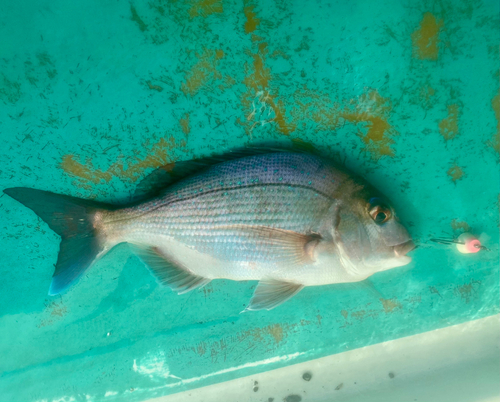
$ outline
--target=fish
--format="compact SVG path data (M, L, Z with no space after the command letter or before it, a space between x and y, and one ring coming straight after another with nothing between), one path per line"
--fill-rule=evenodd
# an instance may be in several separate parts
M61 238L60 248L48 295L57 295L67 290L98 260L118 244L126 243L150 270L159 283L181 294L203 287L213 280L258 281L255 291L245 311L272 310L293 297L305 287L360 282L378 272L406 265L412 260L407 254L416 247L388 198L363 179L323 156L291 150L255 149L230 152L224 156L179 162L158 168L139 184L135 197L128 205L113 205L30 188L16 187L2 191L32 210Z

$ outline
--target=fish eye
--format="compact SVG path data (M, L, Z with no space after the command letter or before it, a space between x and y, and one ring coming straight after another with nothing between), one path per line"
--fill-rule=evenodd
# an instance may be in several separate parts
M369 211L370 215L375 222L376 223L380 225L388 221L391 217L392 216L391 211L387 206L383 205L375 205Z

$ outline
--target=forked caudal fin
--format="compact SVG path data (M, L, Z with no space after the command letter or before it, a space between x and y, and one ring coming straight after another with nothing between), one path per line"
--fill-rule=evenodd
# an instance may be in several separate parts
M32 210L49 225L52 230L61 236L60 250L50 288L49 295L55 295L64 291L83 274L104 250L104 240L94 225L94 219L96 212L104 210L113 210L113 206L107 204L90 201L40 190L19 187L2 190L8 195Z

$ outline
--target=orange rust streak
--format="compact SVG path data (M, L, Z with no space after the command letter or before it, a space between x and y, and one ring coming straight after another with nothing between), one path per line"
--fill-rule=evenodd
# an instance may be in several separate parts
M182 91L187 95L195 95L199 90L210 82L221 78L221 74L217 70L217 63L224 55L224 51L220 49L214 50L206 49L200 54L195 54L198 60L186 74L185 78L186 80L181 87Z
M74 160L74 155L65 155L61 163L61 168L68 173L72 175L92 182L96 184L102 180L106 182L110 182L112 175L109 171L105 172L98 169L93 169L91 161L87 161L87 164L82 164Z
M412 33L413 51L414 57L420 59L437 60L439 53L439 34L443 24L442 20L437 20L433 14L427 11L424 15L419 28Z
M458 104L448 105L448 116L439 123L439 130L442 136L447 140L453 139L458 133L458 124L459 108Z
M64 156L60 166L65 172L84 181L88 181L97 184L103 181L108 182L114 177L118 177L122 179L127 179L133 182L137 181L145 170L151 168L157 168L170 162L169 151L177 146L173 137L167 140L163 138L153 145L145 158L141 159L137 157L127 160L126 167L120 159L114 163L105 171L94 168L90 159L85 163L81 163L75 160L73 155L68 155ZM179 146L185 146L184 140ZM86 185L82 182L81 186Z
M255 7L254 5L249 5L244 7L244 13L247 20L246 21L244 27L247 34L254 32L260 24L260 21L256 16L255 12L253 11Z
M147 86L148 84L149 89L155 90L159 92L163 91L163 88L161 86L152 84L151 81L147 81Z
M467 232L470 230L470 226L464 221L458 221L457 219L453 219L451 222L451 226L453 230L457 231L458 230L464 230L462 231Z
M399 309L403 308L402 307L401 303L396 299L398 298L389 299L385 299L381 298L378 300L380 300L383 306L385 313L391 313L395 311L393 310Z
M380 156L394 156L394 152L389 145L390 141L386 136L386 134L391 127L389 123L384 118L377 116L371 116L364 113L343 113L340 115L348 121L357 124L364 122L367 122L367 130L366 134L362 139L365 144L369 145L371 144L376 147L377 154Z
M464 174L462 169L457 165L454 165L449 169L447 173L451 178L453 182L455 182L461 179L462 179Z
M243 102L248 108L250 104L249 99L252 92L255 94L259 91L267 89L271 78L271 71L265 64L265 56L267 53L267 43L263 42L258 45L258 53L252 55L253 59L253 73L245 77L244 82L249 91L246 95L246 101L244 98ZM281 100L276 101L276 95L268 94L266 101L273 110L275 114L275 120L277 124L277 129L283 134L288 135L297 128L294 124L287 123L285 119L284 104Z
M190 114L188 113L186 113L183 118L180 119L180 123L182 131L187 135L190 133Z
M196 2L190 9L189 12L190 17L193 18L199 16L206 17L209 15L216 13L223 13L223 5L222 0L204 0Z

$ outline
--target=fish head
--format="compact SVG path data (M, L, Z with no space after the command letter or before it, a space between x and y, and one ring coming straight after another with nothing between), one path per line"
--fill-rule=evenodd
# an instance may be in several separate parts
M407 230L400 221L394 209L386 198L372 190L365 188L353 197L349 197L348 202L342 202L337 211L337 220L334 232L334 239L339 251L342 262L351 275L363 279L377 272L406 265L411 262L411 258L406 254L416 248Z

